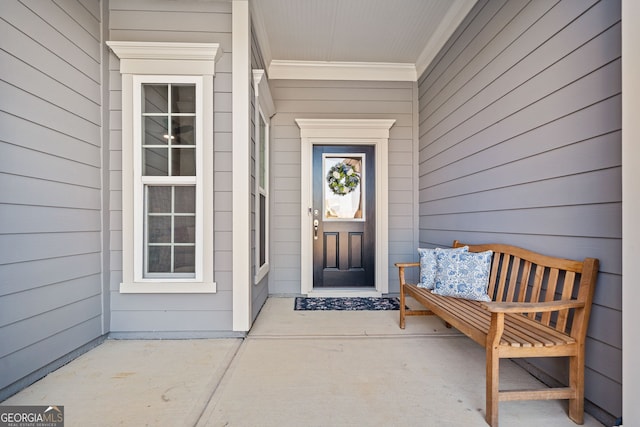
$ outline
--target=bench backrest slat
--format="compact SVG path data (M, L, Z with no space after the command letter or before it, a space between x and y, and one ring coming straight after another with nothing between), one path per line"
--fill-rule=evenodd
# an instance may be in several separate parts
M518 287L518 274L520 270L521 260L519 257L513 257L513 259L508 287L507 288L507 294L505 300L507 302L514 302L516 288Z
M564 280L562 294L562 300L569 300L572 296L573 289L573 285L576 281L576 276L574 272L566 272ZM569 315L569 311L570 310L567 309L559 311L557 320L556 329L560 331L566 331L567 323Z
M489 295L493 295L495 292L496 284L497 280L497 276L499 269L500 261L500 257L496 257L494 256L492 260L492 264L490 276L489 280L488 291Z
M497 288L497 292L494 294L496 299L505 300L506 298L505 294L505 290L507 286L507 276L509 268L508 267L511 262L511 256L508 254L502 254L502 268L501 268L499 280ZM494 259L499 259L501 256L495 256Z
M533 282L530 286L531 286L531 293L529 297L525 302L536 302L540 301L540 295L543 282L544 274L544 270L545 270L544 266L536 265L535 270L535 274ZM528 317L535 319L535 313L529 313Z
M553 268L549 270L549 276L548 276L544 300L547 302L556 300L556 292L558 283L559 269ZM541 322L548 326L551 324L551 318L552 312L545 312L541 317Z
M529 283L529 279L532 265L530 261L525 260L523 263L522 281L520 286L518 298L517 302L525 302L527 293L527 286L522 285L522 283Z

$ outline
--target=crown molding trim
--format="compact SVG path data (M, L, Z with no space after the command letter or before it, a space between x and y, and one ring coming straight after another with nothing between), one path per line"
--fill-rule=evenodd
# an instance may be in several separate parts
M268 81L265 71L261 69L257 70L252 70L254 86L255 96L259 101L261 107L269 119L275 114L275 107Z
M417 74L415 65L410 63L391 63L357 62L292 61L282 60L272 60L269 66L269 79L317 80L349 80L382 81L417 81Z
M416 60L416 70L417 78L419 79L448 40L453 34L477 2L477 0L455 0L424 48Z

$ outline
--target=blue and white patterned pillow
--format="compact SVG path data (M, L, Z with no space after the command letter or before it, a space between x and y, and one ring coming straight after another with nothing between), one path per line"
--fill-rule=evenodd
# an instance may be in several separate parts
M430 249L418 248L418 253L420 257L420 279L417 286L431 290L433 290L436 276L436 250L443 252L468 252L468 246L458 248L452 249L434 248Z
M493 251L489 251L476 253L470 252L450 253L452 252L441 252L436 249L436 274L434 290L432 292L435 294L479 301L491 301L487 291Z

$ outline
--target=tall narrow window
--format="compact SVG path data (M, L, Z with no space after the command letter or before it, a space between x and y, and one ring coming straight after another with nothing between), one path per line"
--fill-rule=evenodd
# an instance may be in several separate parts
M256 163L255 172L255 180L256 184L255 193L255 272L254 283L259 283L269 270L269 142L270 120L275 111L264 70L254 70L255 114L255 131L254 138Z
M142 106L141 111L141 180L144 196L144 278L193 278L196 274L196 263L198 214L196 210L197 188L199 145L195 126L199 119L196 106L196 84L174 83L141 83Z

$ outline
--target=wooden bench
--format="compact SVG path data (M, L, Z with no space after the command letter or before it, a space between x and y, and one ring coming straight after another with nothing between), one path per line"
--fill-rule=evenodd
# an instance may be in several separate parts
M404 329L406 316L423 315L437 315L449 326L454 327L484 347L486 352L486 422L492 426L498 426L498 405L500 401L556 399L569 399L569 417L577 424L584 424L584 381L585 341L599 264L598 259L588 258L581 262L542 255L517 247L499 244L468 245L471 252L493 251L488 293L493 302L480 302L437 295L428 290L405 282L405 268L419 267L419 263L398 263L400 284L400 328ZM499 391L499 359L507 358L560 357L569 357L569 379L566 387L531 390ZM427 309L409 310L405 305L407 296L411 296ZM461 247L466 245L456 240L452 247Z

